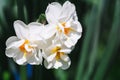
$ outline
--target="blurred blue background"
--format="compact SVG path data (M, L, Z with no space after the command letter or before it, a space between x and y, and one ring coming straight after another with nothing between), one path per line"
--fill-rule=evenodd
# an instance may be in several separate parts
M23 21L27 24L31 22L36 21L41 13L44 13L48 4L55 1L60 3L62 4L67 0L0 0L0 80L120 80L120 35L119 37L120 31L120 0L68 0L74 4L75 4L78 17L79 21L80 21L83 28L83 34L81 39L79 40L74 49L71 53L70 56L72 63L69 69L65 70L57 69L59 70L52 69L48 70L43 66L45 65L33 66L29 65L21 66L17 65L12 59L8 58L5 54L5 50L6 46L5 43L8 37L15 35L15 32L13 26L13 22L18 19Z

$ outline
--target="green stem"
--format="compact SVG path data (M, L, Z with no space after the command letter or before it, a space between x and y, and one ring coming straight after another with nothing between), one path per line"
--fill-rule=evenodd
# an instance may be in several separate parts
M21 80L27 80L27 75L26 70L26 66L20 66L20 74Z

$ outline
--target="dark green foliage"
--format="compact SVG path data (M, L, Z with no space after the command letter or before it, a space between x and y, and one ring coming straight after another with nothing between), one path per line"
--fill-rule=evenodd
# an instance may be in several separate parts
M6 46L5 43L8 37L16 35L15 34L13 26L13 22L18 19L23 21L27 24L31 22L38 21L44 23L46 23L45 16L44 14L47 6L49 3L56 1L62 4L67 0L0 0L0 77L1 75L0 80L14 80L14 72L17 72L21 80L73 80L120 80L120 35L119 37L120 31L120 0L68 0L75 4L78 17L78 18L81 23L83 29L82 38L79 40L74 49L71 53L70 56L72 63L70 68L64 71L64 70L57 69L59 70L52 69L48 70L44 68L44 64L41 66L32 66L32 77L30 78L27 77L27 66L19 66L12 60L5 55L5 50Z

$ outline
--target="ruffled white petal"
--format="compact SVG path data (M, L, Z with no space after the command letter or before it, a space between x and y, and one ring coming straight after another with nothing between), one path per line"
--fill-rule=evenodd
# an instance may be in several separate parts
M48 56L46 60L49 62L50 62L55 58L56 54L57 53L55 53L51 54L50 56Z
M45 12L48 23L56 23L58 20L60 12L61 14L61 9L62 7L59 3L55 2L54 2L50 4L49 4Z
M16 48L17 48L24 43L25 40L21 40L12 42L8 45L7 44L7 48L5 49Z
M41 53L41 54L43 57L43 58L47 59L48 55L48 53L47 55L43 49Z
M72 20L77 21L78 21L78 19L76 11L75 10L74 16L73 14Z
M7 45L6 50L5 52L6 56L10 57L14 57L16 54L17 53L19 52L18 47L24 43L24 40L19 40L17 37L13 36L9 38L8 38L6 42L6 47Z
M17 59L15 60L17 64L21 65L25 65L27 60L25 59L27 58L23 57L19 59Z
M43 58L43 56L41 50L39 48L38 55L35 56L38 57L39 63L42 64Z
M23 24L25 23L19 20L18 20L14 22L14 27L16 34L19 39L28 39L29 34L27 25L25 24Z
M75 12L75 8L74 4L70 3L72 2L66 1L63 5L59 19L60 22L67 22L72 16L73 18L73 16Z
M40 23L36 22L33 22L28 25L29 29L29 40L32 41L37 41L44 40L44 35L43 35L45 31L44 29L44 25Z
M32 56L27 62L32 65L39 65L40 64L39 60L37 60L36 56Z
M42 57L41 52L38 52L38 53L35 51L32 56L33 57L28 58L28 61L27 62L32 65L37 65L42 64Z
M71 61L70 60L67 62L62 61L62 65L63 64L61 68L64 69L64 70L69 68L71 64Z
M66 69L70 67L71 63L71 61L69 57L67 56L69 55L61 55L61 60L62 64L63 64L61 68L64 69Z
M6 42L6 46L10 45L11 43L19 40L16 36L12 36L8 38Z
M61 55L61 59L65 62L71 61L70 60L70 58L66 55Z
M18 50L14 48L9 48L11 49L6 49L5 54L7 55L5 56L11 57L15 57L16 53L18 53Z
M63 65L61 62L56 60L53 67L56 69L57 69Z
M71 25L72 25L73 30L74 30L79 33L83 32L82 31L82 27L79 21L73 21Z
M31 50L27 44L25 44L25 49L27 52L31 52L32 50L32 48Z
M64 43L68 48L70 48L76 44L78 40L81 36L82 35L72 34L71 35Z
M44 65L47 69L51 69L53 67L53 63L49 62L49 64L45 59L44 61Z
M72 39L68 39L63 43L67 46L66 47L70 48L74 45L72 41L70 40Z
M54 36L56 32L56 25L52 24L49 24L45 26L45 32L41 35L44 35L44 39L48 39Z
M16 56L13 58L16 63L20 65L25 65L27 61L27 60L23 53L21 52L16 53Z
M15 62L20 65L25 65L27 60L25 59L27 58L23 57L19 59L16 59Z
M63 49L58 52L61 52L68 53L68 55L71 51L71 49Z

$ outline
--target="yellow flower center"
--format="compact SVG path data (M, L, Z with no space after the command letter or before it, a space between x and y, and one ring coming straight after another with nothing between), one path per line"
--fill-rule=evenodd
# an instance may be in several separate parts
M52 53L56 53L56 57L55 55L56 60L59 60L62 55L64 55L64 52L59 52L60 49L61 51L61 47L57 46L55 47L51 50Z
M64 52L57 52L56 59L57 60L59 60L62 55L64 55Z
M25 40L25 42L19 47L20 51L22 51L24 54L25 57L27 53L28 53L25 48L25 45L30 43L29 40ZM28 46L28 48L33 48L30 46Z
M56 26L57 31L62 32L62 31L59 27L58 25L57 28Z
M57 46L55 47L51 50L52 53L59 52L57 51L61 50L61 47Z

